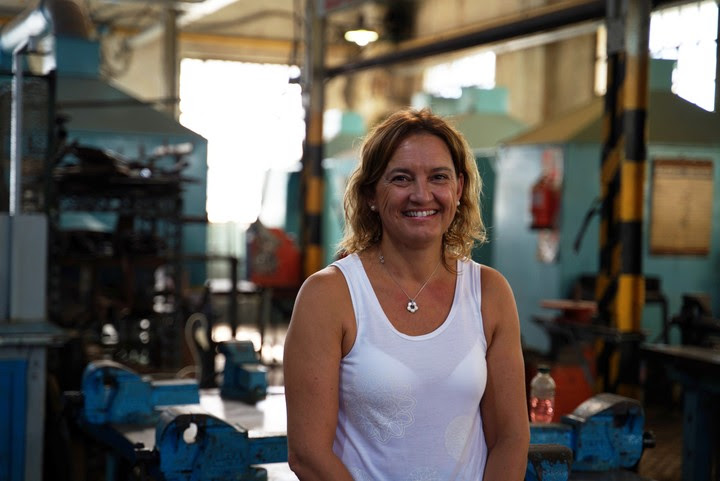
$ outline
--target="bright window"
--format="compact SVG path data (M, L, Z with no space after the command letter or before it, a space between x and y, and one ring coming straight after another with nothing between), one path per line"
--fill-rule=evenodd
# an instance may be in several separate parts
M212 60L184 59L181 64L180 85L180 123L208 139L207 213L210 223L235 223L246 226L255 221L262 212L284 210L285 195L266 195L270 172L295 170L302 155L302 144L305 134L304 112L299 84L289 83L294 67L282 65L257 64Z
M448 98L460 98L462 94L462 87L468 87L475 86L489 89L495 87L495 53L490 51L484 51L462 58L430 67L424 72L423 90L433 95Z
M714 108L717 37L718 8L715 0L710 0L663 9L653 13L651 18L650 39L650 51L653 58L676 60L677 65L673 74L673 92L711 112Z

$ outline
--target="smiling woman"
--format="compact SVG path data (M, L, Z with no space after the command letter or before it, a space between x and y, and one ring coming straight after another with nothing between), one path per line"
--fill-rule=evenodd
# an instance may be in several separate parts
M526 471L529 436L519 322L512 291L499 272L468 259L473 244L485 238L479 207L480 181L476 164L464 138L450 125L428 110L404 110L394 113L371 131L364 143L359 164L349 180L345 196L346 234L342 244L345 256L307 279L297 297L285 344L284 367L288 420L289 463L300 479L356 480L361 479L423 479L427 480L494 479L522 480Z

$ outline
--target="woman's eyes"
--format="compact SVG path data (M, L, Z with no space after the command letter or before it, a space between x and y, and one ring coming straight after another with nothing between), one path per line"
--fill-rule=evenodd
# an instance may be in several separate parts
M392 177L391 181L397 183L409 182L410 181L410 177L406 175L397 175Z
M407 183L412 181L412 177L402 174L404 175L396 175L391 178L391 182L398 183ZM439 174L433 174L429 179L435 182L442 181L446 181L450 179L450 175L443 173Z

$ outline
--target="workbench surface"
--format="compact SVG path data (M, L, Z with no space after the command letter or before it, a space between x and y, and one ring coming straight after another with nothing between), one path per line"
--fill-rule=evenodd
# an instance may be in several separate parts
M720 373L720 351L703 347L687 345L645 344L644 344L640 347L647 357L669 362L687 368L700 368L705 371L710 370L714 373Z
M240 401L230 400L222 398L218 389L208 389L200 391L200 407L212 415L229 423L240 426L247 430L250 438L285 434L287 425L284 392L281 388L274 388L270 387L266 398L255 405L251 405ZM113 424L113 428L135 443L141 443L149 450L153 449L155 442L155 425Z

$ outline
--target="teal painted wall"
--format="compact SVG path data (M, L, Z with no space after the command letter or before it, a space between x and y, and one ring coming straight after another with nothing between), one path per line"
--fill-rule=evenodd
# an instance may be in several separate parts
M677 156L687 158L712 159L714 164L714 181L710 252L708 256L669 256L649 255L649 238L644 239L646 270L647 274L656 274L662 276L664 289L669 296L670 306L670 311L673 315L678 312L682 301L682 293L703 292L710 294L712 299L713 312L716 318L720 316L720 149L713 152L706 149L669 147L658 146L650 150L650 158L664 158ZM646 210L649 214L650 198L647 194ZM648 225L649 215L646 215L645 224Z
M495 229L494 220L494 204L496 173L496 160L494 156L484 155L477 154L476 161L482 182L481 207L482 218L485 225L488 241L484 244L473 249L472 255L472 259L479 263L492 266L494 245L493 238Z
M649 147L646 175L643 247L643 270L645 275L660 278L663 291L668 299L668 315L672 316L679 313L683 294L701 292L711 295L714 316L720 316L720 181L720 152L704 148L654 145ZM653 159L674 157L712 159L714 163L714 182L711 236L711 248L708 256L651 255L649 241L649 222L651 211L650 183ZM568 158L573 160L566 163L566 180L564 198L573 200L563 202L563 234L574 227L579 219L581 207L588 206L600 191L599 168L599 146L571 145L567 146ZM571 254L572 236L563 235L562 250L569 253L563 260L562 284L566 289L580 272L597 272L599 262L597 256L599 242L598 231L599 220L596 216L591 223L584 240L580 254ZM661 329L660 310L656 305L646 305L643 317L643 327L647 332L649 341L655 340ZM678 332L674 331L671 340L678 341Z
M539 301L544 298L565 297L569 295L573 284L581 274L596 274L599 267L599 217L593 217L585 233L579 250L575 253L573 246L587 210L600 193L600 146L595 144L570 143L562 146L564 161L564 175L558 262L554 264L541 264L536 259L537 235L529 229L529 189L540 174L540 154L547 146L516 146L502 149L498 162L495 202L494 266L507 277L514 290L520 314L524 343L541 350L546 349L546 334L533 324L531 318L535 314L548 315L552 313L539 307ZM720 316L720 181L720 152L694 147L653 145L649 147L646 177L643 247L643 269L646 276L659 277L669 304L668 313L671 317L680 311L683 293L702 292L710 294L715 317ZM661 256L649 254L650 179L652 162L655 157L677 157L713 159L715 182L712 219L711 250L709 256ZM661 333L661 310L656 304L649 304L644 309L642 325L651 342ZM678 342L678 331L671 331L671 341Z
M574 251L574 245L587 212L600 193L600 174L601 154L599 144L566 144L563 148L564 159L564 177L560 223L562 233L560 237L560 292L568 296L573 284L581 274L596 274L599 270L599 221L597 216L592 218L585 231L578 251Z
M493 216L495 225L492 232L493 252L493 260L492 265L504 275L513 289L520 319L523 342L525 346L545 352L549 347L549 340L544 330L531 320L534 315L548 315L539 305L541 300L558 297L560 292L560 268L558 263L544 263L539 261L536 254L538 233L531 230L530 199L530 188L541 175L541 161L543 146L500 148L496 166L496 172Z
M357 165L357 160L353 158L328 158L323 161L323 166L325 178L324 205L322 230L324 257L326 264L332 263L336 258L337 247L343 235L344 219L343 197L348 178Z

